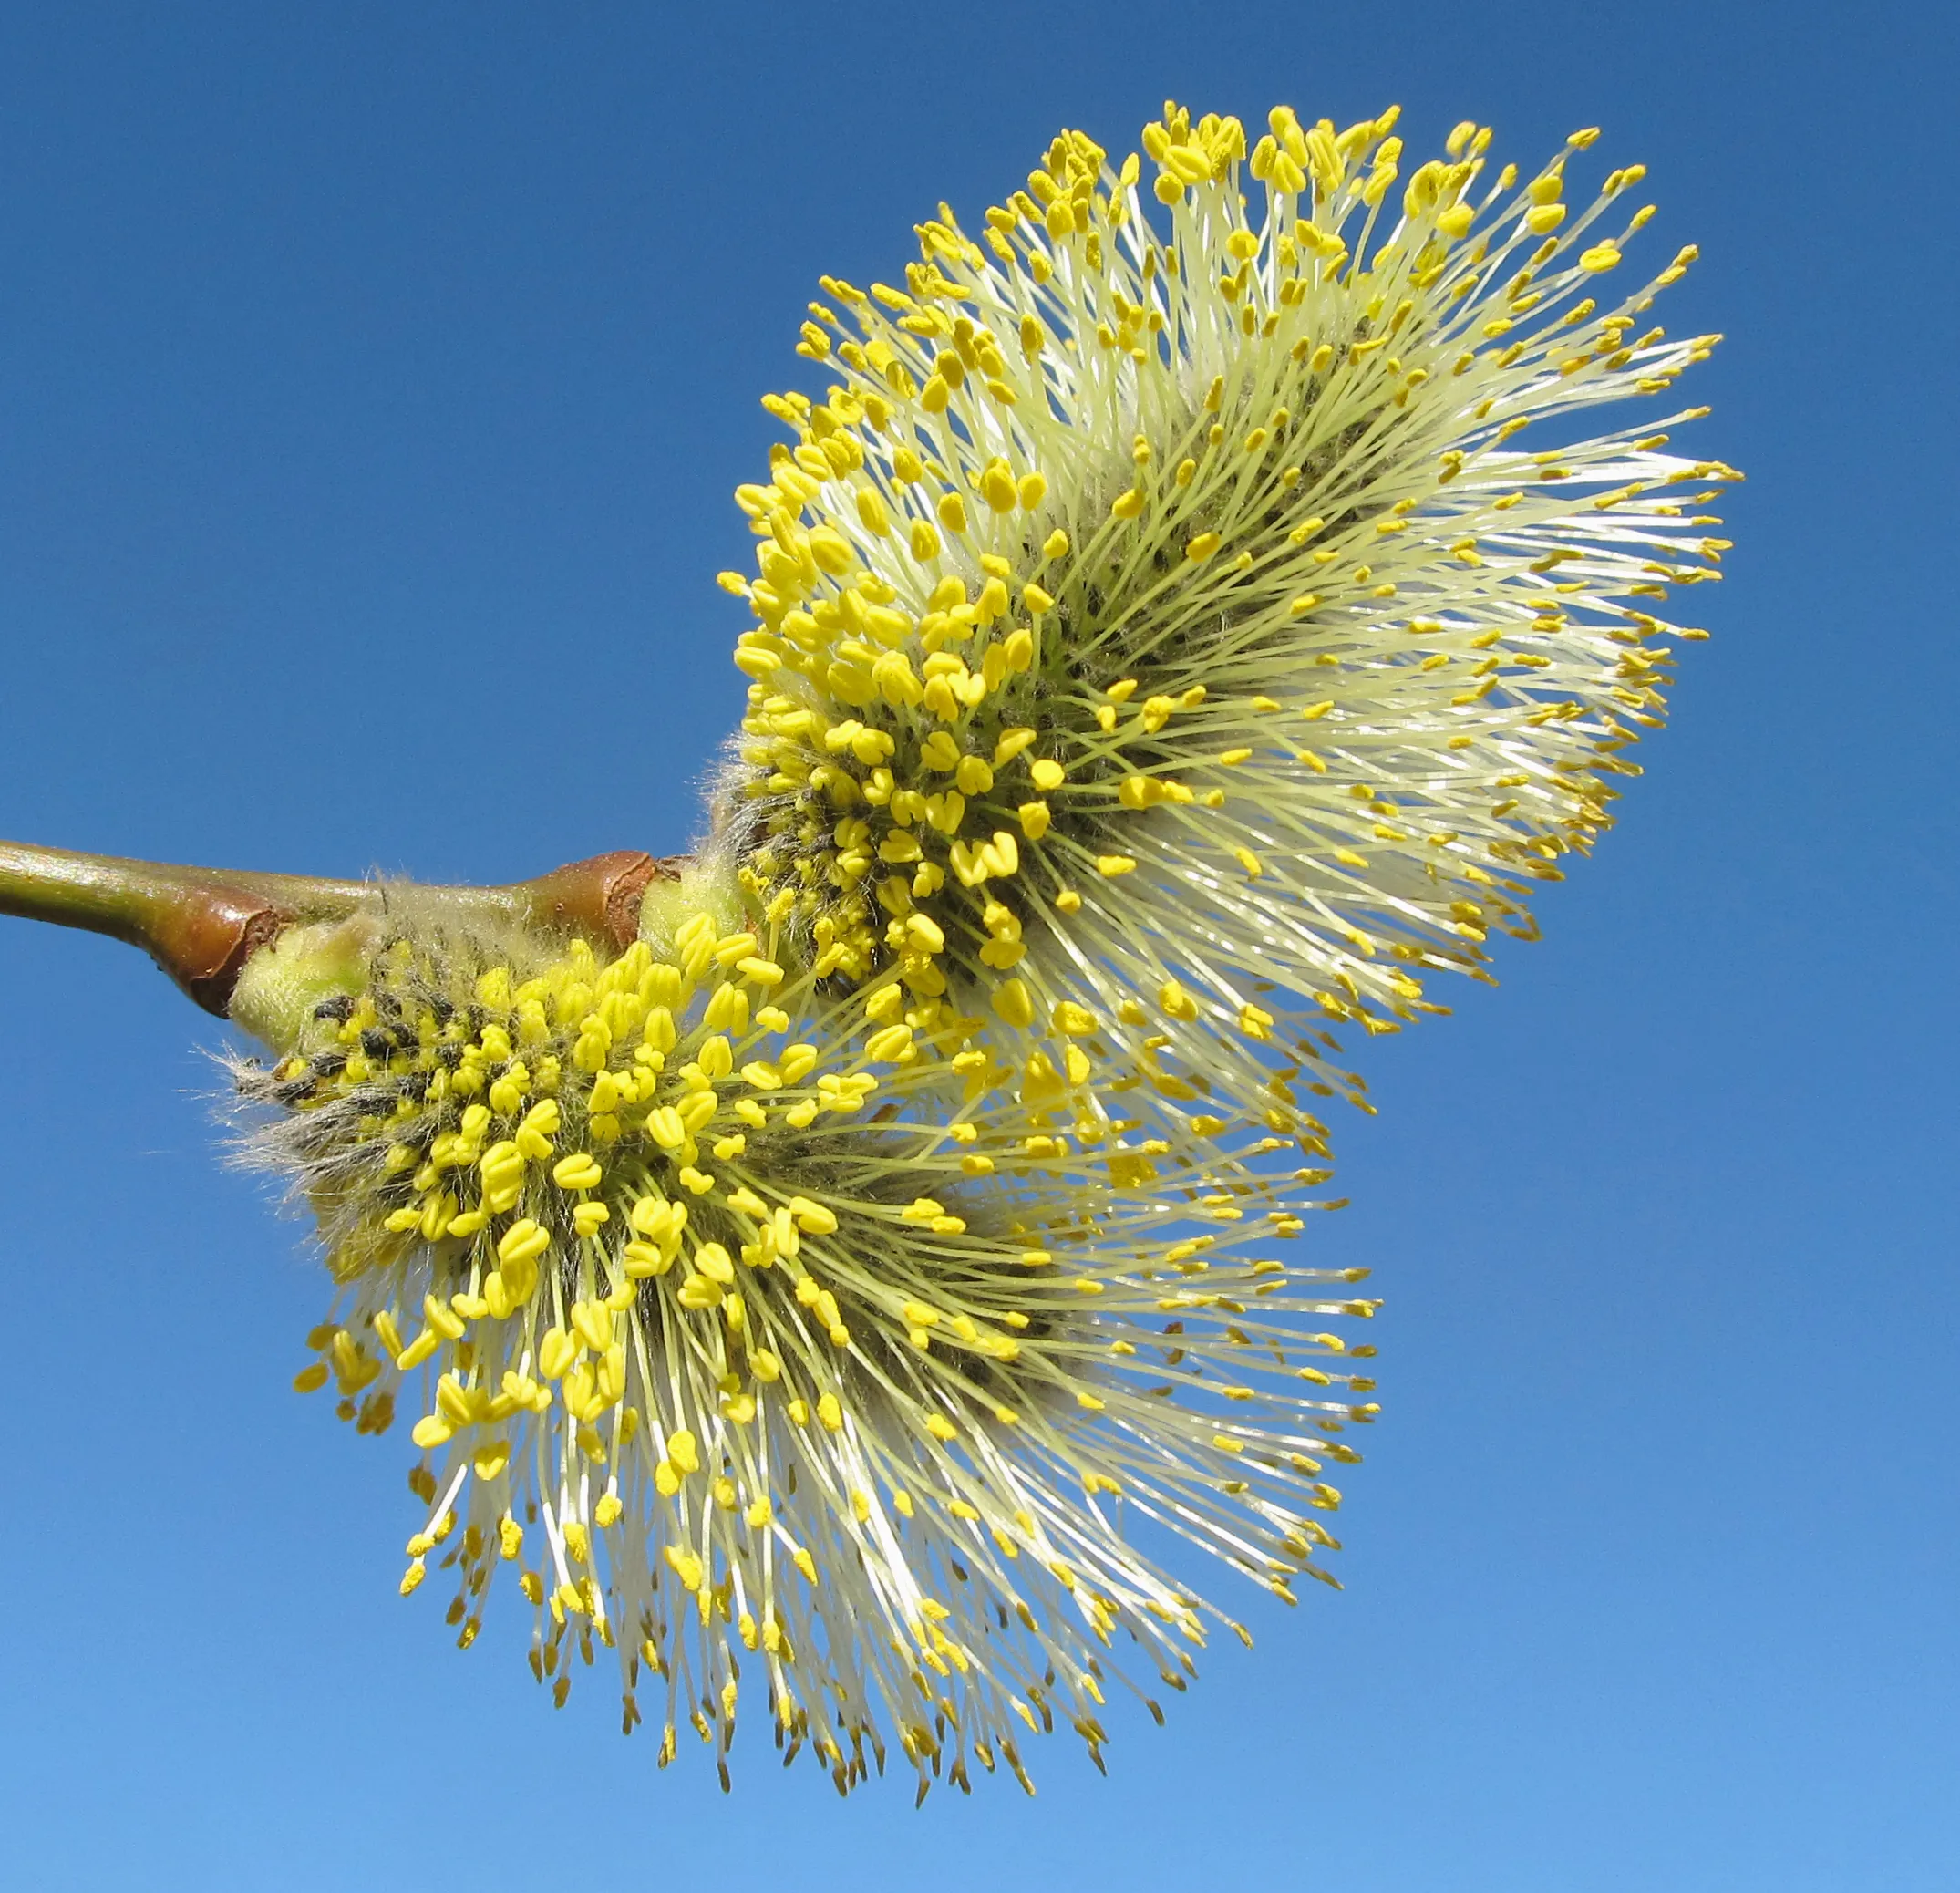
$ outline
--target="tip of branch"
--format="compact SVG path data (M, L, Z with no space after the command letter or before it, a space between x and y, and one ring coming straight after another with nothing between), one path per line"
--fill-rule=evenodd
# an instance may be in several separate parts
M227 1017L247 961L298 920L331 921L372 909L385 894L378 884L175 866L0 843L0 912L101 932L142 947L194 1002L213 1016ZM423 892L464 908L522 920L542 929L578 933L623 951L637 938L642 897L654 881L676 878L687 856L657 858L642 850L618 850L567 864L535 879L498 887L428 888Z

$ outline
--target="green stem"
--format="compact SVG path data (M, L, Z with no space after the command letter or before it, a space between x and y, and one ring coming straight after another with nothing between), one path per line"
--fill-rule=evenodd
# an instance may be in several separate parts
M0 842L0 913L101 933L141 947L204 1009L223 1018L246 959L295 922L333 920L382 909L389 892L382 884L158 864ZM628 849L574 863L529 881L498 886L421 888L420 895L446 901L462 915L577 933L621 948L636 937L641 897L652 880L674 877L683 858L659 859Z

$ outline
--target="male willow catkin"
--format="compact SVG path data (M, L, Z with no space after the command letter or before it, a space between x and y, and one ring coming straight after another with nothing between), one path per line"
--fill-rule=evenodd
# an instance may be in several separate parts
M738 498L757 532L758 580L722 574L758 617L736 660L756 681L724 819L758 898L788 887L822 966L854 976L897 961L1038 1041L1065 1004L1120 1027L1125 1045L1252 1096L1285 1060L1350 1093L1357 1081L1329 1061L1328 1020L1387 1031L1422 1009L1425 970L1477 968L1491 929L1530 930L1525 895L1604 828L1624 749L1659 719L1672 627L1649 609L1669 585L1707 579L1725 546L1698 513L1733 471L1666 452L1670 429L1704 410L1528 451L1508 445L1532 423L1668 388L1717 339L1635 333L1656 292L1685 273L1692 249L1607 307L1598 301L1651 205L1601 227L1644 168L1623 168L1568 222L1563 171L1591 130L1522 185L1513 166L1485 181L1486 130L1462 124L1387 211L1401 153L1392 112L1337 135L1279 108L1250 160L1264 214L1249 216L1241 124L1171 108L1142 137L1157 179L1067 132L974 243L943 205L900 289L826 280L800 350L843 371L821 404L794 392L766 402L799 436ZM1309 1009L1281 1024L1271 990Z
M1486 175L1487 130L1463 124L1398 194L1394 112L1340 132L1277 109L1249 158L1241 124L1171 108L1120 165L1070 131L973 240L942 205L901 288L825 280L799 350L841 378L766 402L796 435L738 497L757 534L757 577L722 574L758 621L737 641L750 702L693 865L577 937L553 927L601 861L472 906L408 889L239 944L232 1015L273 1048L271 1065L239 1062L246 1157L283 1176L315 1214L337 1298L296 1381L369 1433L410 1404L419 1503L403 1592L440 1576L459 1643L475 1640L503 1566L532 1614L531 1667L562 1704L577 1668L613 1653L628 1730L651 1717L665 1763L689 1726L726 1763L742 1702L848 1791L897 1743L925 1786L1022 1763L1019 1734L1066 1721L1100 1759L1109 1690L1182 1689L1215 1606L1136 1541L1142 1520L1292 1601L1295 1576L1322 1578L1351 1429L1375 1416L1359 1276L1293 1261L1329 1151L1311 1100L1364 1093L1331 1028L1389 1032L1425 1010L1428 971L1481 971L1491 931L1531 932L1527 896L1603 831L1625 750L1662 712L1668 586L1714 577L1711 502L1732 470L1666 450L1690 410L1597 437L1511 445L1528 425L1667 388L1713 342L1635 331L1691 250L1615 302L1605 292L1650 207L1605 223L1642 171L1619 169L1574 216L1564 173L1590 130L1530 179Z

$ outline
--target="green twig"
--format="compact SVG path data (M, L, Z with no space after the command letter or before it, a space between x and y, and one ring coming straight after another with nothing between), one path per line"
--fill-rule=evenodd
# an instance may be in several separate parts
M294 922L332 920L382 910L389 894L385 884L157 864L0 842L0 913L98 932L143 948L204 1009L223 1018L246 959ZM422 888L418 895L449 902L461 915L579 934L622 948L636 936L640 899L650 881L675 875L681 858L659 859L626 849L573 863L531 880L500 886Z

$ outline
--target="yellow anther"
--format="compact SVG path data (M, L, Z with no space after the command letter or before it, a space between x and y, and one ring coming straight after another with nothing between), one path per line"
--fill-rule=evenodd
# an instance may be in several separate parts
M834 1211L802 1195L793 1195L787 1206L798 1228L805 1234L824 1235L835 1233L840 1225Z
M1032 1024L1034 1017L1033 998L1029 989L1019 978L1006 979L995 988L992 997L992 1007L996 1015L1010 1025L1025 1029Z
M538 1355L538 1372L547 1381L561 1379L579 1357L580 1344L573 1337L554 1326L546 1331L540 1340Z

